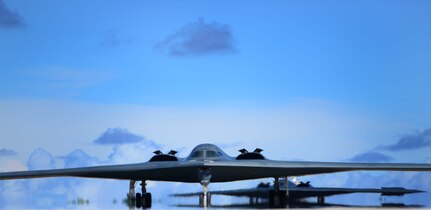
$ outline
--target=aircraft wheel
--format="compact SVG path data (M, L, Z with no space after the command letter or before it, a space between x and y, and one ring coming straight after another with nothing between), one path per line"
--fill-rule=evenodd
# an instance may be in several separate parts
M286 207L287 205L287 191L285 190L280 190L279 193L279 207Z
M143 197L142 197L141 193L136 193L136 199L135 204L136 202L136 208L141 208L142 206Z
M271 208L285 207L287 203L286 201L287 201L286 197L287 193L285 190L281 190L277 193L274 192L276 191L270 191L269 196L269 204Z
M278 206L278 195L276 195L275 191L270 190L272 191L269 192L269 205L272 209L273 208Z
M211 194L209 193L207 193L207 201L209 203L207 203L209 207L211 204Z
M202 207L204 202L203 199L204 201L204 195L203 194L199 194L199 206Z
M142 198L143 204L141 205L145 208L151 208L152 204L152 197L151 193L145 193L143 196L143 200Z
M319 196L317 200L319 205L324 205L325 203L325 197L321 196Z

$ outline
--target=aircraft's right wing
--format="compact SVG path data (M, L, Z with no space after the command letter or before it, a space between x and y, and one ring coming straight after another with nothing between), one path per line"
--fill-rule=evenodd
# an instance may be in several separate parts
M395 187L390 187L388 188L384 187L379 189L377 188L339 188L317 187L298 187L296 188L289 189L289 193L292 197L299 198L314 197L323 196L327 196L343 194L360 193L376 193L381 194L384 196L401 196L406 194L419 193L425 191L407 189L403 188Z
M424 192L425 191L407 189L399 187L381 188L339 188L317 187L296 187L289 189L289 196L294 199L310 197L327 196L343 194L360 193L376 193L381 194L385 196L401 196L407 194ZM210 191L211 195L222 195L242 197L248 197L269 198L269 191L274 190L273 186L267 188L253 188L232 190ZM190 193L181 193L173 194L173 196L178 197L190 197L197 196L201 194L201 192L192 192Z
M286 177L310 175L354 171L418 171L431 172L431 164L390 163L359 163L349 162L345 163L341 162L319 162L297 161L286 161L264 160L253 160L238 160L214 161L206 162L204 166L211 169L212 176L211 181L214 182L219 182L234 181L252 179L275 177Z

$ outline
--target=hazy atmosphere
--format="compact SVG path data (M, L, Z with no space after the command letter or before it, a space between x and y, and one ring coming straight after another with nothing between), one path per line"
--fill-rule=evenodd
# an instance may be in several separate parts
M104 1L52 1L0 0L0 171L48 169L142 162L147 161L155 150L177 150L180 157L187 156L193 147L202 143L214 143L232 156L236 156L241 148L253 149L259 146L266 158L283 160L431 163L431 1L422 0L304 1ZM90 201L83 204L95 208L114 207L123 208L122 200L128 191L128 181L67 178L0 181L0 208L75 208L78 198ZM429 173L405 172L352 172L303 177L298 179L311 182L315 186L342 187L403 187L431 191L431 177ZM148 188L153 193L155 206L161 208L184 202L177 198L169 198L167 194L200 190L200 185L150 181ZM347 195L328 198L331 203L362 205L380 205L379 195ZM403 203L431 206L430 192L396 198ZM210 189L235 189L239 187L254 187L261 179L211 185ZM235 198L220 197L215 200L218 204L236 202Z

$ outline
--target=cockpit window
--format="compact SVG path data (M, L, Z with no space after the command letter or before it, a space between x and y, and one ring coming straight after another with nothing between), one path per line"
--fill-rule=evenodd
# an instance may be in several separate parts
M190 156L194 158L200 157L203 157L203 153L204 155L203 151L196 151Z
M214 157L220 157L220 155L215 151L206 151L206 157L211 157L209 158Z

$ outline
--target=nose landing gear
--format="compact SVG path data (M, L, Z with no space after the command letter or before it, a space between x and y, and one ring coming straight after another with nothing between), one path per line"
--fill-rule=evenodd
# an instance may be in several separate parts
M210 184L210 180L212 176L211 173L211 169L209 168L201 168L203 169L199 169L198 175L200 182L201 185L203 189L203 195L202 193L199 197L199 206L203 207L207 207L211 205L211 196L209 192L208 194L208 185Z
M269 193L269 204L271 208L282 208L287 206L287 200L288 202L287 195L288 197L288 192L287 188L284 190L280 190L279 178L277 177L275 177L274 184L274 191L271 190ZM286 184L287 186L287 181Z

